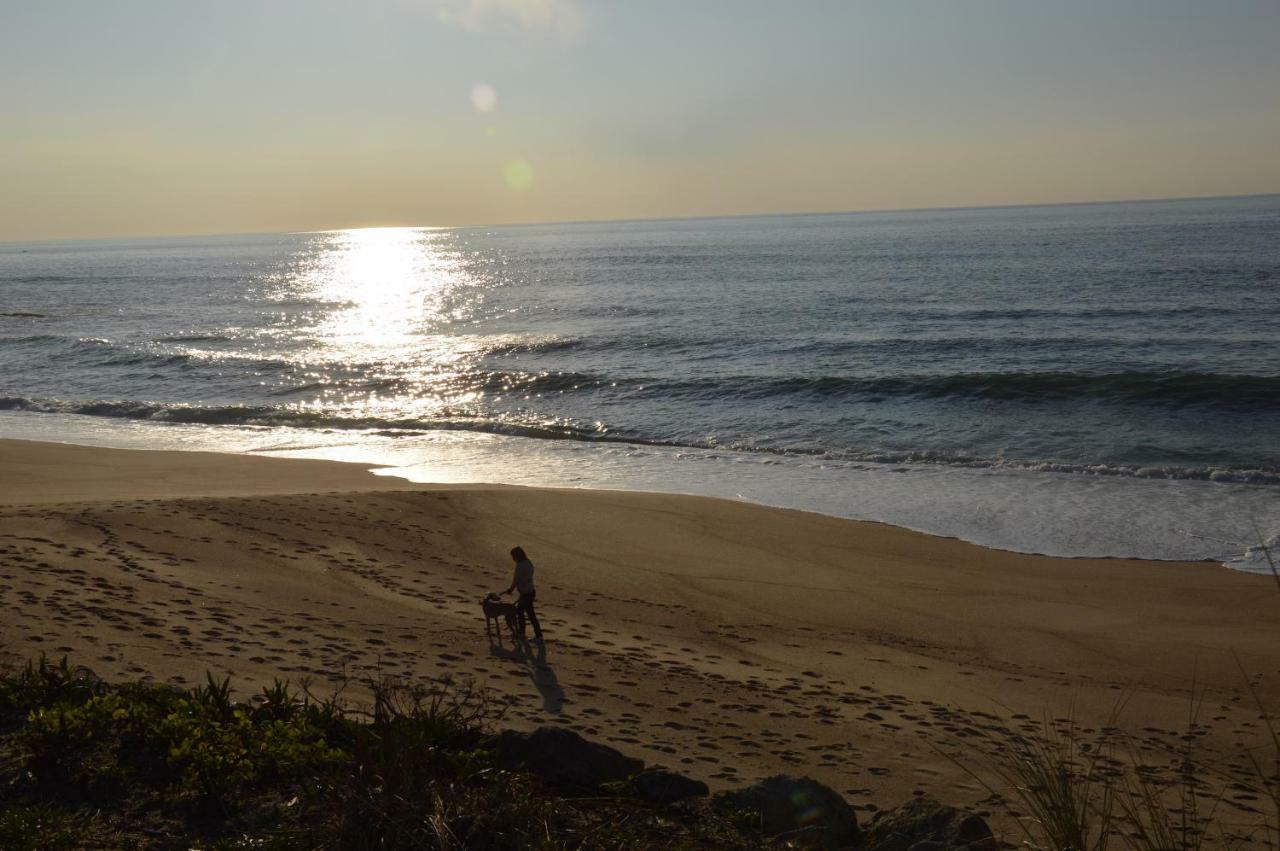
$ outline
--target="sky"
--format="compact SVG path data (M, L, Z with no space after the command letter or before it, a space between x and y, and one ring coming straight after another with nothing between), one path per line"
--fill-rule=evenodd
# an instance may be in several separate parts
M118 0L0 0L0 240L301 230L390 225L428 226L1064 202L1280 192L1280 3L1275 0L884 0L642 0Z

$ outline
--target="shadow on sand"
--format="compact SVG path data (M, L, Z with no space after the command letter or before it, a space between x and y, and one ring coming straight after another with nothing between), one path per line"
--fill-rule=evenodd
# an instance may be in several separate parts
M548 662L545 642L540 639L530 642L522 637L513 640L511 648L504 646L500 639L496 642L490 639L490 656L519 663L524 669L542 697L544 710L553 714L558 714L562 711L565 695L554 670Z

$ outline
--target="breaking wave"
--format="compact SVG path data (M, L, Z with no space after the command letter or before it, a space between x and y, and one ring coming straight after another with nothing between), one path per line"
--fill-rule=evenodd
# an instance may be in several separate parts
M897 451L764 447L743 443L722 444L714 440L670 440L652 439L596 424L584 425L565 420L540 420L515 414L497 416L450 408L433 417L392 417L362 416L338 410L319 410L310 406L199 405L136 401L73 401L0 396L0 410L79 415L171 423L249 427L280 427L341 431L370 431L393 436L439 431L465 431L539 439L572 440L804 458L819 463L843 463L893 465L921 465L1094 476L1219 482L1280 486L1280 467L1252 467L1068 463L1051 460L995 458L936 451Z

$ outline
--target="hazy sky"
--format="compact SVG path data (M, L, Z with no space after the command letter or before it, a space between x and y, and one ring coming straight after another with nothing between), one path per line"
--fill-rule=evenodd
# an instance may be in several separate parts
M718 0L157 0L0 0L0 239L313 229L386 224L432 225L940 206L1280 192L1280 0L965 0L858 2Z

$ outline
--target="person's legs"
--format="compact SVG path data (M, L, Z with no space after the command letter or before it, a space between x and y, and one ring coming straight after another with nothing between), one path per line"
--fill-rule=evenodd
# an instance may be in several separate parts
M526 617L531 624L536 638L541 638L542 634L539 622L534 610L535 593L532 592L527 594L521 594L517 603L517 610L519 614L521 632L523 633L524 629L524 625Z

